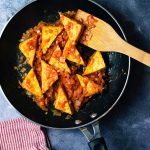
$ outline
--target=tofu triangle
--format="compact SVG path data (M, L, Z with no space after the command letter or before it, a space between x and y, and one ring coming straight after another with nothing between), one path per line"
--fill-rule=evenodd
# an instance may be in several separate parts
M24 41L19 44L19 48L26 58L27 63L32 67L33 66L33 62L34 58L37 45L37 40L38 36L36 35Z
M68 59L70 61L74 62L81 65L85 65L83 60L80 54L75 46L75 42L70 40L68 40L64 48L63 53L63 54L67 60Z
M68 35L70 40L77 41L79 38L81 34L83 26L76 21L65 16L61 14L60 15L60 19L62 23L63 24L66 31Z
M42 52L45 54L46 53L48 48L50 47L52 43L60 32L63 30L63 26L55 26L49 25L47 26L43 26L42 29L42 45L41 43Z
M106 68L106 66L103 58L100 52L98 51L96 51L91 57L85 70L83 74L84 75L90 74L98 71L102 69Z
M65 60L65 57L64 57L60 48L57 44L55 48L55 49L49 61L49 64L53 66L54 66L54 67L57 71L58 72L63 72L61 71L69 72L70 74L70 70Z
M25 78L21 84L21 86L32 94L36 96L41 97L43 96L42 93L39 83L33 70L34 69L31 69L28 74L27 74Z
M100 90L99 85L90 80L86 77L81 76L81 75L78 74L76 75L80 83L83 88L85 93L85 97L91 96L99 92Z
M59 85L56 97L56 100L54 102L54 107L59 110L63 112L67 113L71 115L73 114L72 106L71 105L67 98L67 97L61 85Z
M41 64L42 68L41 74L42 88L42 93L45 93L52 85L58 78L58 74L53 67L45 62L46 61L41 60Z

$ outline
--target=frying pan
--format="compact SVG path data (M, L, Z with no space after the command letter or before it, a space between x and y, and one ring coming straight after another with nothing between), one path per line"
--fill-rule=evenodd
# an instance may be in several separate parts
M103 94L99 94L92 97L90 101L77 113L74 114L70 119L66 119L66 115L64 114L60 117L54 116L50 110L47 115L39 108L32 101L25 93L24 95L23 89L18 89L18 79L20 78L20 74L13 68L18 64L18 59L19 53L18 44L22 34L24 32L29 28L34 26L40 21L50 21L52 22L58 20L58 12L64 12L70 10L74 10L81 9L94 15L102 19L110 24L120 35L120 36L126 40L125 34L116 20L107 10L95 2L88 0L87 1L83 0L64 0L43 0L38 0L31 3L18 12L15 16L11 18L3 31L1 35L0 46L1 51L0 66L1 73L0 74L0 83L2 92L5 94L6 98L22 115L31 120L47 128L71 129L80 128L81 130L86 136L89 142L90 149L107 149L104 140L101 136L99 130L98 121L108 113L116 104L120 98L126 86L130 70L130 58L124 55L117 53L103 53L104 58L106 62L107 67L106 72L108 76L107 87ZM94 131L94 135L91 134L86 127L92 124ZM90 55L92 50L86 47L82 47L84 48L85 55Z

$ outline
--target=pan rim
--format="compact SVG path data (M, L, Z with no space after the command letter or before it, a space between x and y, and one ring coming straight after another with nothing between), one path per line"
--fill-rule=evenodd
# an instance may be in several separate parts
M115 106L117 104L121 97L124 92L125 89L128 82L129 77L130 73L131 60L129 56L127 56L128 58L128 68L126 80L123 88L121 92L116 100L113 104L107 111L97 118L89 122L82 125L80 125L73 127L59 128L61 127L52 127L40 124L40 123L34 121L27 117L17 110L18 109L14 107L8 99L3 90L2 86L0 84L0 92L1 92L3 96L7 101L17 112L18 113L22 116L34 123L36 123L36 124L41 126L42 127L48 128L51 129L61 129L65 130L76 129L90 125L97 121L98 121L108 114ZM122 34L125 41L127 41L126 35L125 34L122 28L117 20L108 10L98 3L92 0L87 0L90 2L94 4L95 5L96 5L108 14L115 22L119 28L121 32L121 34ZM2 29L0 33L0 38L1 38L4 31L7 26L12 19L23 9L29 5L37 1L38 0L33 0L33 1L28 3L28 4L25 5L15 13L14 14L6 23Z

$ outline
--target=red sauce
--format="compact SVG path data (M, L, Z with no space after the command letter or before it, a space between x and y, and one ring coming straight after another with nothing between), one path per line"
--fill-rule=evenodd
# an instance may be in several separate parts
M68 48L68 52L67 50L68 54L74 54L75 52L75 48L70 48L72 47Z
M90 59L89 63L88 64L92 65L94 63L94 59Z
M49 31L48 29L49 33L53 33L53 30L49 29Z
M81 60L80 54L79 53L76 57L79 63Z
M71 31L69 30L73 27L73 23L71 22L69 22L65 27L66 30L69 31Z
M66 102L64 101L62 102L58 102L58 105L63 109L65 106Z
M89 80L86 78L84 78L83 81L85 84L86 85L87 84Z
M57 59L61 57L62 55L62 54L61 50L56 50L55 52L54 50L53 57Z
M93 17L95 16L90 15L87 17L88 27L90 29L91 29L95 27L95 23L98 21Z
M47 50L46 54L44 54L41 56L43 60L45 60L47 63L49 61L55 49L55 45L54 44Z
M54 94L56 90L55 89L54 87L53 89L53 85L52 87L48 89L44 95L46 95L44 96L50 100L52 100L54 98Z
M104 78L106 75L105 76L105 71L100 71L87 75L88 78L93 81L97 84L99 85L100 92L102 92L104 88L105 82Z
M56 37L56 41L57 43L60 47L62 50L64 48L66 43L68 39L68 35L66 31L64 30L63 29L62 33L61 33Z
M52 70L53 69L49 66L46 67L46 72L47 74L51 74Z
M26 85L28 89L31 89L31 84L30 86L31 80L29 79L26 80Z
M64 16L61 16L60 20L61 18L61 21L64 21Z
M62 56L62 52L71 34L67 34L72 32L69 31L73 28L73 24L74 23L70 22L66 25L64 30L57 36L55 40L52 44L48 49L46 53L47 54L43 54L41 49L42 37L42 27L46 25L47 25L51 24L49 23L40 22L38 25L33 28L31 28L25 33L23 35L21 40L25 40L35 36L34 40L29 42L28 43L29 50L37 49L36 50L35 57L33 63L33 68L36 76L41 87L41 59L48 63L52 55L62 63L66 61L65 60L64 56ZM89 98L86 98L85 95L87 91L81 85L76 75L78 68L78 66L73 63L68 62L70 63L68 65L72 73L60 72L59 73L59 84L62 84L67 97L67 99L71 101L71 104L73 104L76 111L78 111ZM37 103L42 109L47 107L46 106L50 103L49 102L55 99L58 87L58 84L54 84L44 93L42 98L36 97L36 101ZM96 83L95 88L99 88L99 92L102 92L104 88L105 82L104 78L105 76L105 72L103 71L100 71L96 72L86 76L89 79L95 83ZM82 41L86 43L86 42L92 38L92 36L91 29L95 27L95 23L98 21L91 15L89 15L86 20L86 24L88 24L88 27L85 33L82 37ZM57 80L58 78L58 73L54 71L52 67L47 67L46 69L46 73L47 79L51 79L48 84L50 85L52 80ZM75 41L72 41L65 52L65 57L68 55L75 53L75 49L76 43ZM26 81L27 88L31 89L31 83L32 81L30 79ZM64 102L60 102L59 104L62 109L64 108L66 103ZM55 51L57 43L60 47L60 50ZM81 58L79 54L75 57L81 62ZM59 25L62 24L60 20L55 24ZM85 84L87 84L89 80L85 79L84 80ZM50 30L47 32L51 33L54 31ZM62 15L61 20L64 20L64 17ZM47 42L51 39L48 39L44 42ZM36 42L37 40L38 37L38 42ZM34 74L31 76L34 77ZM94 63L92 62L90 61L90 63Z
M36 44L37 39L37 35L35 38L27 43L28 51L35 49L36 49L36 46L37 42Z

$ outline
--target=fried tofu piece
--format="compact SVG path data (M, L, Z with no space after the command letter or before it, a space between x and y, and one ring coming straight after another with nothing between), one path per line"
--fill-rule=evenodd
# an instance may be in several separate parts
M106 65L102 56L100 52L98 51L96 51L91 57L85 70L83 74L84 75L90 74L98 71L102 69L106 68Z
M57 44L55 48L55 49L49 61L49 64L53 66L54 66L54 67L57 71L58 72L63 72L61 71L69 72L70 74L70 70L65 60L65 57L64 57L60 48Z
M38 36L36 35L24 41L19 44L19 48L26 58L27 63L32 67L33 66L33 62L34 58L37 45L37 40Z
M50 65L45 62L46 61L41 60L41 64L42 68L41 74L42 88L42 93L45 93L49 88L50 87L51 87L54 82L58 79L58 74L53 67L53 66Z
M60 32L61 34L62 29L63 31L63 26L54 26L50 25L48 26L43 26L42 29L42 42L41 46L43 54L45 54L50 46L51 46L52 43L55 39Z
M75 46L75 42L70 40L68 40L64 48L63 53L63 54L67 60L68 59L70 61L74 62L81 65L85 65L83 60L80 54Z
M67 97L61 85L59 85L56 97L56 100L54 102L54 107L59 110L65 113L67 113L71 115L73 114L73 111L72 106L70 102L71 101L68 101Z
M62 23L64 26L65 30L66 30L70 40L72 40L76 42L79 38L82 32L83 26L76 21L67 17L62 14L60 14L60 19Z
M78 74L76 74L77 77L81 85L85 91L85 97L91 96L95 94L100 92L100 88L99 85L90 80L86 77L84 77Z
M47 99L46 99L43 97L35 97L34 101L35 101L38 106L44 111L48 111L48 107L47 109L48 104Z
M42 97L43 96L42 93L39 83L33 70L34 69L31 69L21 84L21 86L35 96Z

